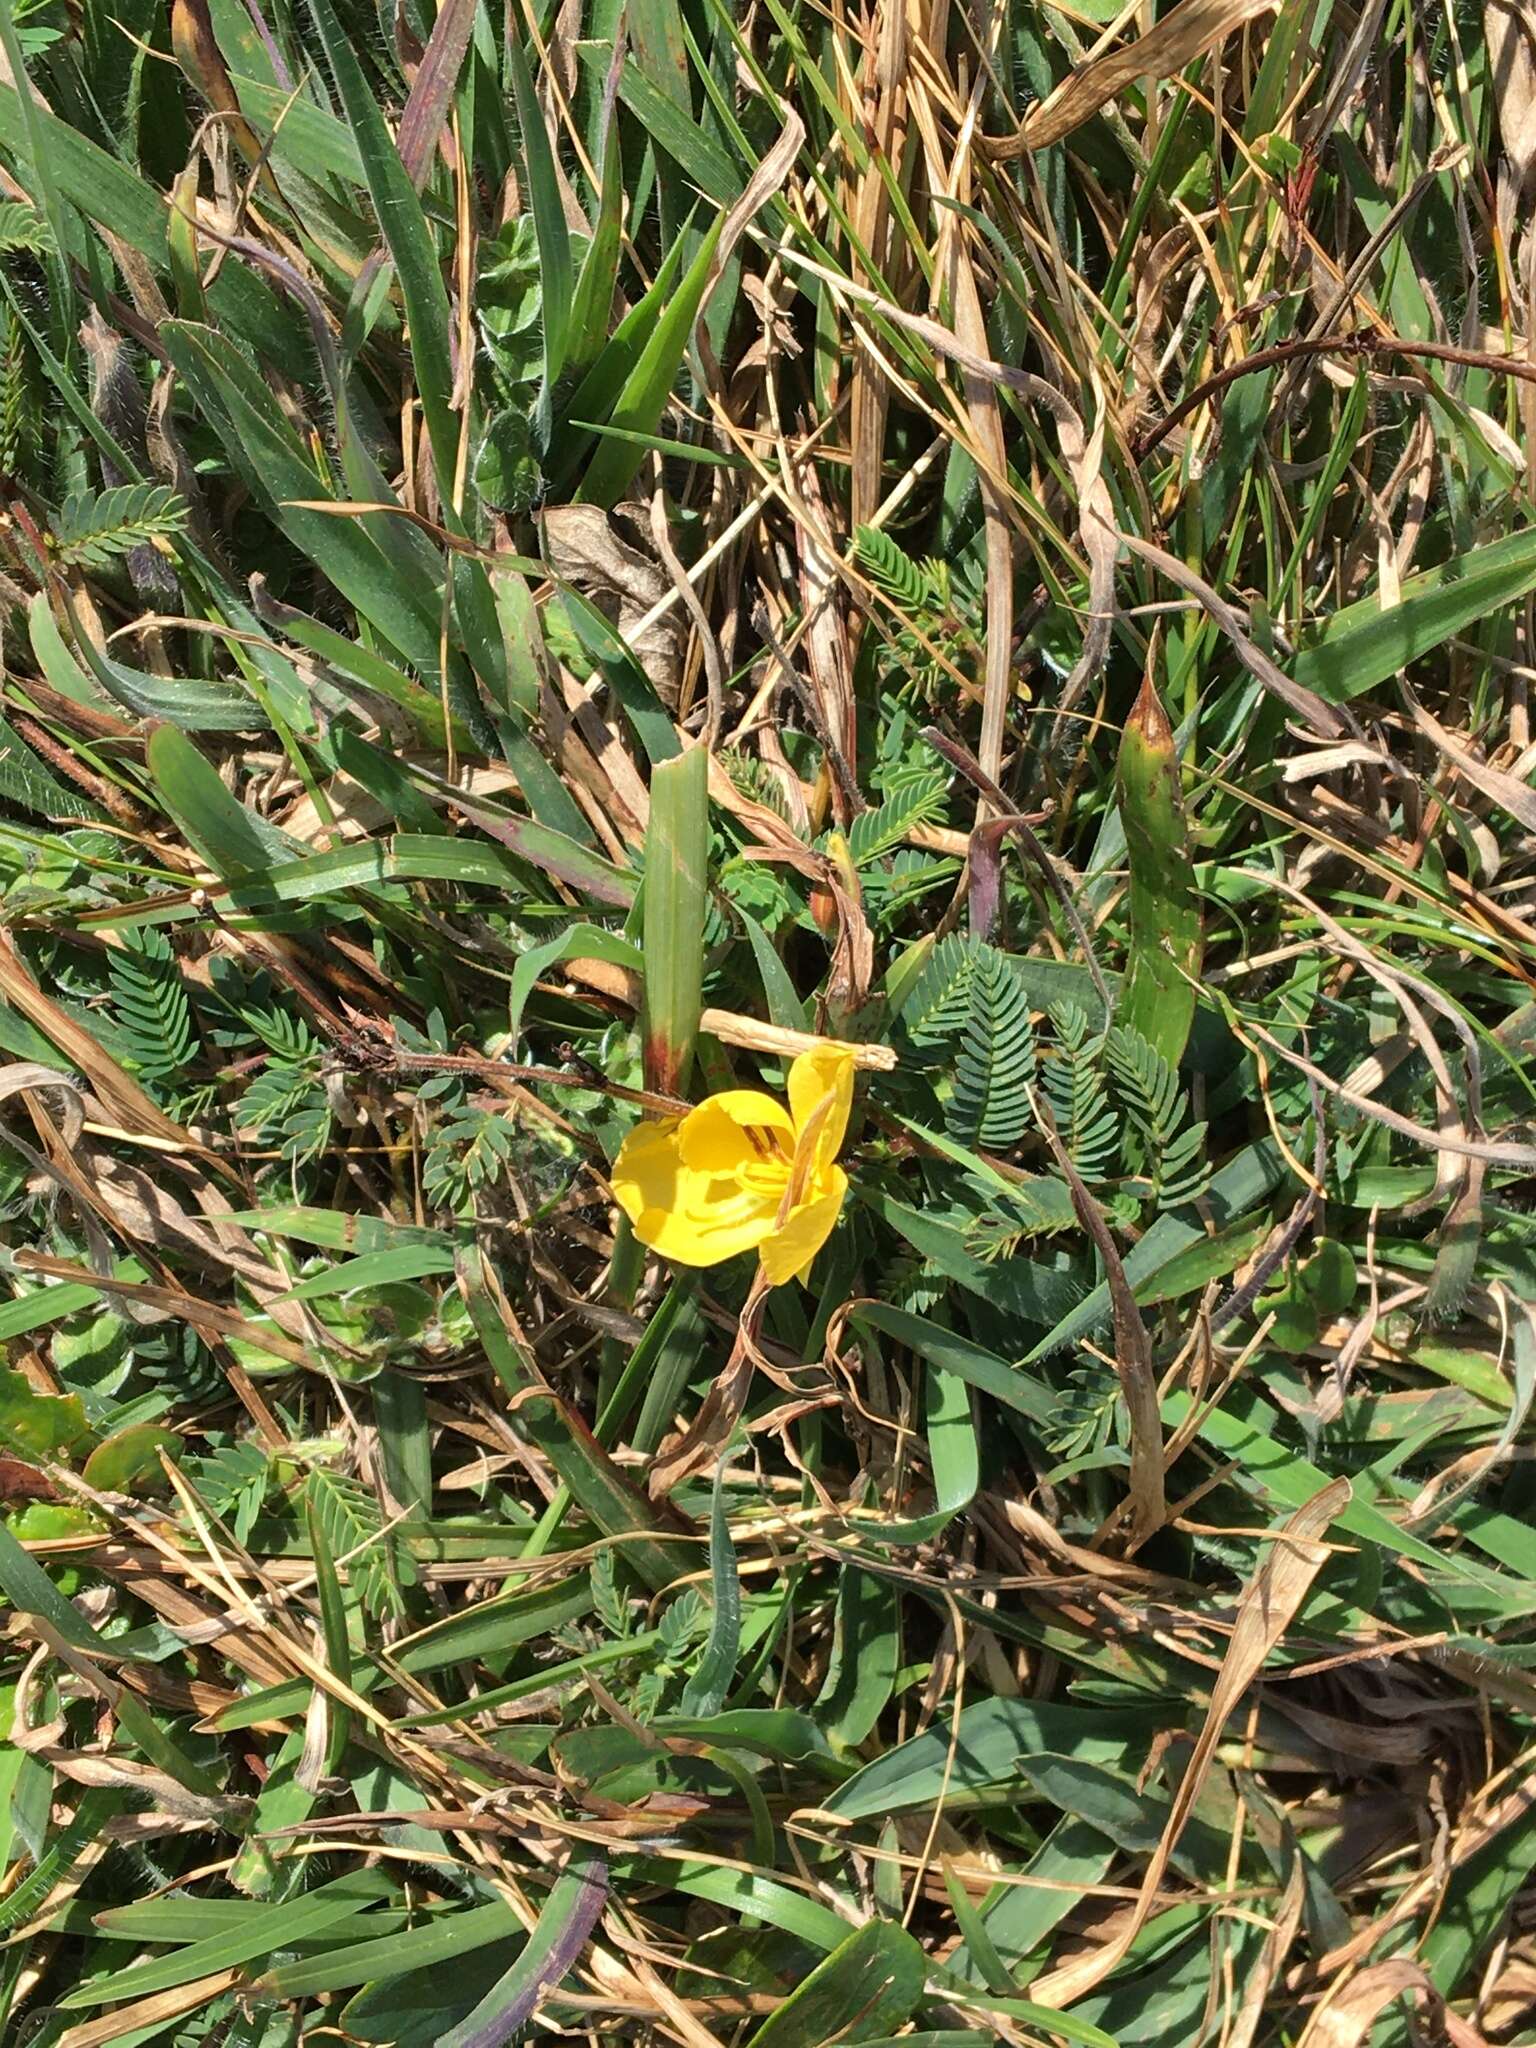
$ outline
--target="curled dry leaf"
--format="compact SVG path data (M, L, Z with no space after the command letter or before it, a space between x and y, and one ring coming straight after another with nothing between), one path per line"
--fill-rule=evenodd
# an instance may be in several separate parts
M1517 186L1526 185L1536 164L1536 7L1531 0L1484 0L1483 18L1486 47L1501 141L1515 172Z
M988 138L986 146L994 157L1007 161L1060 142L1120 94L1146 78L1161 80L1177 73L1243 24L1274 11L1280 0L1182 0L1147 33L1079 66L1056 91L1031 111L1017 136L999 140Z
M1416 723L1471 785L1507 812L1530 831L1536 832L1536 791L1514 776L1492 766L1467 747L1424 707L1404 683L1403 688Z
M673 590L672 580L644 545L626 536L625 527L638 536L645 534L649 515L636 507L633 523L622 505L611 514L592 504L549 506L542 515L545 557L552 574L587 598L615 628L668 708L675 708L679 697L684 630L674 611L656 611Z
M284 832L306 845L355 843L388 828L395 816L379 799L346 774L336 775L325 786L325 800L331 815L322 819L315 797L304 793L278 820ZM455 760L450 785L470 797L503 798L518 790L517 778L511 769L501 763ZM445 755L406 752L401 755L402 766L424 768L436 777L448 782L450 764Z
M1299 2048L1361 2048L1388 2006L1409 1995L1426 2025L1429 2038L1441 2032L1454 2048L1485 2048L1481 2034L1473 2027L1448 2013L1443 1997L1423 1968L1407 1958L1396 1958L1369 1967L1320 2003L1300 2038Z

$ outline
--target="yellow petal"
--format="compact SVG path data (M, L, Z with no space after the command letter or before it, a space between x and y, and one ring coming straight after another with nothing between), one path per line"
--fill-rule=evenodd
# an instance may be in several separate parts
M819 1173L835 1159L845 1138L851 1107L855 1069L850 1054L830 1047L800 1055L792 1064L788 1078L788 1091L796 1131L802 1139L809 1137L813 1148L812 1167Z
M737 1204L737 1213L726 1216L706 1205L687 1213L648 1212L634 1227L640 1241L676 1264L706 1268L759 1247L775 1228L774 1206L764 1203L747 1208L746 1203Z
M709 1266L757 1247L774 1228L779 1198L772 1192L752 1194L734 1180L696 1171L683 1162L679 1140L680 1120L667 1119L640 1124L624 1141L609 1178L616 1200L627 1214L640 1241L678 1264Z
M637 1228L644 1214L653 1210L673 1210L680 1204L683 1167L678 1141L680 1118L669 1118L641 1123L624 1139L609 1177L615 1198Z
M762 1243L760 1255L763 1272L770 1285L777 1286L796 1276L805 1281L811 1264L833 1230L848 1190L847 1175L833 1164L821 1184L822 1191L793 1210L785 1224Z
M691 1168L714 1174L734 1174L763 1158L765 1149L778 1151L774 1141L779 1134L792 1146L795 1128L783 1104L759 1090L723 1090L684 1116L678 1133L683 1161Z

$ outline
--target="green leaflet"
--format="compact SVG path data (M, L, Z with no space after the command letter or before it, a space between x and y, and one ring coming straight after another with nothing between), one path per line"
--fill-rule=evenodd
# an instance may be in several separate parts
M156 788L189 840L220 875L231 878L290 863L300 851L299 844L242 805L228 790L212 766L185 735L172 726L161 726L152 734L147 751L149 769Z

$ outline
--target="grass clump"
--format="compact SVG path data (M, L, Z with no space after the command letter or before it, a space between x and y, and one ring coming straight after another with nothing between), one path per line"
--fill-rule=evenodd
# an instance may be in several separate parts
M1531 1839L1536 1072L1528 189L1535 84L1520 5L827 7L690 0L538 10L314 0L0 4L0 1205L0 1596L0 2026L24 2048L286 2048L302 2039L463 2048L550 2037L812 2048L824 2043L1517 2044L1536 2022Z

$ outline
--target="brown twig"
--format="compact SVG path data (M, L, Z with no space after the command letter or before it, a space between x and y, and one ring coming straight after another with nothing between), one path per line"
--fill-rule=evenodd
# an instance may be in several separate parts
M1116 1007L1096 959L1090 934L1052 858L1034 832L1029 820L1015 812L1009 799L969 752L933 726L924 729L923 737L974 784L983 796L1007 815L994 822L1019 836L1056 898L1081 947L1087 967L1108 1017Z
M1132 443L1135 459L1140 463L1185 419L1240 378L1265 371L1309 355L1328 353L1359 356L1390 355L1439 361L1508 375L1524 381L1536 382L1536 363L1444 343L1410 341L1391 335L1358 331L1343 335L1294 340L1259 350L1209 377L1177 403L1170 412Z

